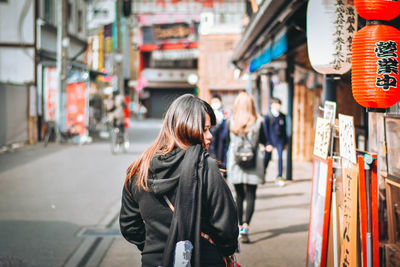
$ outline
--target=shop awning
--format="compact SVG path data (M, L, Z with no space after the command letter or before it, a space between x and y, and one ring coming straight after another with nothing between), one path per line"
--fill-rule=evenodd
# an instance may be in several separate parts
M249 71L252 73L256 71L262 67L262 66L283 55L288 49L287 39L287 35L286 30L284 30L273 41L267 44L265 48L261 51L261 53L250 61Z
M244 33L241 40L235 49L231 61L235 66L242 70L244 70L249 63L250 71L255 71L265 64L287 52L288 48L288 38L291 36L284 29L293 26L289 24L289 20L298 9L306 3L306 0L290 0L265 0L260 7L259 11L254 15L250 23ZM283 30L286 34L280 35Z

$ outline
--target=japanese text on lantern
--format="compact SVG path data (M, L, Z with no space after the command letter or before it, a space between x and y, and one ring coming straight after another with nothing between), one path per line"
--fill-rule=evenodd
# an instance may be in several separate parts
M341 67L343 62L351 63L352 51L352 46L353 36L352 34L355 30L355 26L356 22L355 17L355 11L353 6L349 4L345 5L342 0L337 0L335 4L335 13L337 18L334 22L335 27L334 40L335 50L337 51L333 54L334 60L329 64L333 64L335 70L339 70ZM347 51L346 52L346 58L344 58L345 55L343 50ZM345 32L349 33L348 37Z
M377 74L383 74L383 77L376 77L376 86L381 87L383 91L388 91L392 87L397 88L397 81L396 77L390 75L391 73L398 75L398 70L397 47L397 43L393 41L389 41L385 42L384 41L380 41L375 44L375 52L378 59L376 63L377 65Z

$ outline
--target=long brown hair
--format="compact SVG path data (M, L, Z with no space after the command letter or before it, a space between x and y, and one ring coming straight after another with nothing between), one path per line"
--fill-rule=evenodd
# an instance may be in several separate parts
M210 115L211 125L215 125L216 121L215 115L209 104L202 100L190 94L185 94L174 100L166 112L162 128L158 136L152 145L136 160L128 167L125 183L125 188L134 175L138 176L135 184L138 189L150 190L148 186L147 179L149 171L150 162L155 155L164 155L170 152L176 147L186 150L189 146L197 144L203 144L204 140L203 134L205 125L206 114Z
M234 123L230 126L230 130L236 135L241 134L247 134L253 125L256 121L258 117L255 107L254 97L246 92L241 92L236 98L234 103L233 112L233 116L232 116Z

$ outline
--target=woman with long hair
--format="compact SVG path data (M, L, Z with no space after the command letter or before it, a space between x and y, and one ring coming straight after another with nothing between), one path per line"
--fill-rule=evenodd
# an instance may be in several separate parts
M232 115L229 122L230 138L230 142L228 152L227 170L228 176L228 181L233 184L236 192L236 202L238 211L240 230L239 237L244 244L249 242L248 234L249 226L254 210L257 185L265 183L264 170L264 151L259 147L265 143L265 137L262 128L262 117L256 112L254 98L246 92L241 92L235 99ZM239 149L247 146L248 152L250 151L248 158L252 158L251 162L242 163L240 157L238 157ZM246 200L246 212L243 211L243 204Z
M215 124L215 116L210 106L204 101L190 94L186 94L176 99L167 110L160 133L155 141L128 169L122 196L122 203L120 215L120 227L122 235L130 242L136 245L142 253L142 266L149 267L159 266L168 267L172 266L174 260L175 246L179 241L189 240L194 246L191 258L191 266L225 266L224 257L232 255L237 248L237 242L238 232L236 207L231 193L221 174L215 161L208 156L207 149L211 141L210 127Z

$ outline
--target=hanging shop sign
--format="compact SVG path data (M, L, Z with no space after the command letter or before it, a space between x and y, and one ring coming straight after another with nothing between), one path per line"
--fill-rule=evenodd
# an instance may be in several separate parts
M307 13L307 41L308 53L311 65L318 72L324 74L343 74L347 72L351 69L352 57L352 44L354 36L357 30L357 16L352 0L310 0L308 4Z
M278 34L277 34L273 40L267 43L265 47L259 55L254 58L250 61L249 71L252 73L260 69L264 65L269 63L273 60L281 56L285 53L287 52L288 48L287 36L286 29L284 29Z
M183 39L188 37L191 33L190 25L186 23L177 23L175 24L166 24L154 25L152 29L154 38L157 41L161 40L174 39Z
M149 82L187 82L189 76L192 75L196 75L197 77L197 72L196 70L186 69L155 69L147 68L142 71L142 75L145 80Z
M353 98L361 105L368 108L387 108L397 103L400 99L400 88L399 84L400 80L399 67L399 59L400 31L393 27L388 25L372 24L366 26L356 33L353 43L353 57L352 84ZM393 15L387 16L383 16L365 1L355 1L356 8L362 10L364 16L370 19L390 19ZM397 12L396 16L400 14L400 2L394 1L367 1L370 2L380 2L381 4L376 7L382 8L382 4L389 5L382 13L391 12L390 5ZM367 10L365 6L371 7Z
M192 42L197 42L198 38L198 29L199 23L194 21L189 22L180 22L161 24L156 24L149 26L141 26L141 45L152 44L161 45L175 43L179 43L188 44Z
M173 14L177 11L184 11L190 14L198 14L206 12L215 12L222 13L227 12L244 14L246 11L246 5L245 1L217 0L150 0L152 1L146 0L144 1L132 1L132 9L138 14L147 14L151 13L158 14L166 14L168 15Z
M187 49L183 50L156 50L152 52L152 59L155 60L180 60L197 59L199 56L199 50L197 49Z
M400 13L400 2L397 0L354 0L358 14L362 17L368 20L391 20L397 17Z

